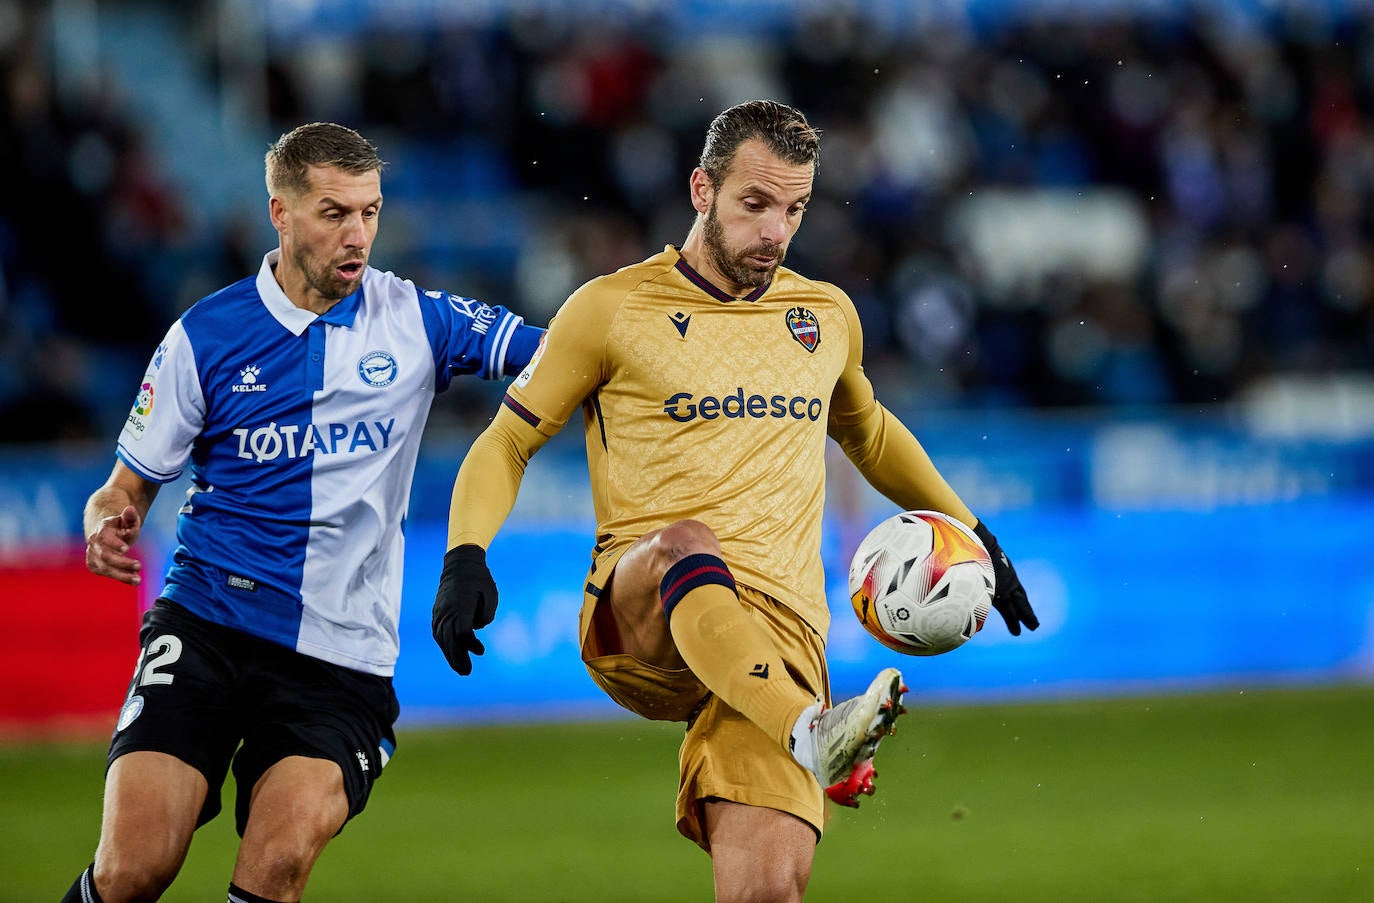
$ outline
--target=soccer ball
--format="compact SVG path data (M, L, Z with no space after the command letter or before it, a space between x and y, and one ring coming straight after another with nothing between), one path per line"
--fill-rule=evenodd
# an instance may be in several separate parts
M989 553L971 529L955 519L933 510L906 511L882 521L862 540L851 561L848 578L852 606L863 627L884 645L903 654L927 656L944 653L959 647L980 630L990 611L995 579Z

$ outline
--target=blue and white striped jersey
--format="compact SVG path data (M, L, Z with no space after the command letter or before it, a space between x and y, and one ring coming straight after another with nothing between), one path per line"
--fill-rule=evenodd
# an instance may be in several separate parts
M497 379L523 369L543 332L507 310L443 292L423 290L389 272L368 268L359 289L321 317L291 303L272 276L278 250L266 255L260 272L200 300L173 325L154 355L117 444L118 458L145 479L162 483L177 479L189 462L192 485L177 521L177 546L162 595L213 622L257 635L311 656L368 673L391 676L397 656L405 517L421 436L435 394L457 373Z

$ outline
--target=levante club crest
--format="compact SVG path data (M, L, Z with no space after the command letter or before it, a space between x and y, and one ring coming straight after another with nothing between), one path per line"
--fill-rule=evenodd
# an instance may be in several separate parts
M787 311L786 316L787 325L793 337L809 352L814 352L820 341L818 318L808 309L798 306Z

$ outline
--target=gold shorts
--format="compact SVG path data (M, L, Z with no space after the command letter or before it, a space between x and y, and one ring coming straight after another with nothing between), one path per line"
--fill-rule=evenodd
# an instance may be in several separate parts
M712 694L689 669L662 669L625 653L608 652L589 656L587 640L596 604L623 551L619 550L597 559L586 582L579 634L585 664L593 680L618 704L648 719L689 722L680 753L680 785L677 801L677 826L680 832L709 852L701 803L712 798L785 811L810 824L820 837L826 818L825 797L817 781L771 736ZM768 595L743 585L737 587L741 603L767 632L796 682L810 694L830 702L830 691L822 638L788 606Z

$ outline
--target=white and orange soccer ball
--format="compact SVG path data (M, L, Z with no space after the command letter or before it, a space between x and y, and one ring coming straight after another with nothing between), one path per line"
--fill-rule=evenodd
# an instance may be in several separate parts
M994 570L988 552L971 528L952 518L936 511L917 510L900 513L878 523L859 545L851 561L848 578L852 606L861 624L881 643L901 653L924 656L936 655L958 648L980 630L990 611L995 584Z

